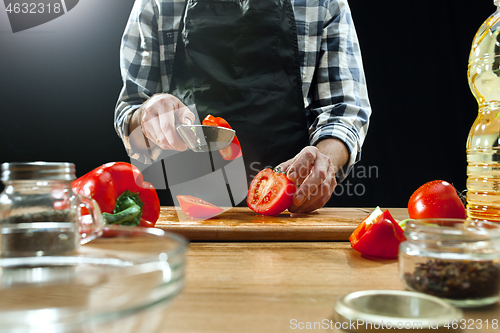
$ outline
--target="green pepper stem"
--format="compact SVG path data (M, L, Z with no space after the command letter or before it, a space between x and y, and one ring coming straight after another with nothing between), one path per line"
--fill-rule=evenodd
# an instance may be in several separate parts
M111 220L108 224L117 224L131 226L139 226L144 204L140 198L139 193L132 192L127 190L117 198L115 206L113 213L106 216ZM118 217L116 218L111 217L111 215L118 215ZM128 209L132 207L138 207L130 210ZM123 213L123 216L119 215Z
M141 208L139 205L135 204L130 206L126 209L122 211L112 214L104 212L102 215L106 224L118 224L122 223L126 221L132 220L141 212Z

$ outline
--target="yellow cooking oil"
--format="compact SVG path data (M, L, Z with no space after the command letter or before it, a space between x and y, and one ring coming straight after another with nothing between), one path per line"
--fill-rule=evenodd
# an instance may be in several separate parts
M471 90L479 105L478 116L473 124L468 136L466 149L467 153L467 215L469 219L479 219L500 222L500 8L500 0L495 0L494 3L497 7L496 11L484 21L474 37L469 57L468 70L468 79Z

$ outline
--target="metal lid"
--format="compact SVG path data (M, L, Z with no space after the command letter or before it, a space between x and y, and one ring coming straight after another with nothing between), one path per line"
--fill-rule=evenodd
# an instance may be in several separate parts
M2 174L1 179L2 181L27 180L60 180L71 181L75 179L75 168L74 164L65 162L19 162L15 163L2 163Z
M352 293L339 298L334 305L338 326L353 332L362 332L383 329L394 329L415 330L430 329L438 333L441 329L449 331L444 325L449 324L454 320L458 321L462 319L462 311L454 306L439 298L421 293L406 291L382 290L366 290Z

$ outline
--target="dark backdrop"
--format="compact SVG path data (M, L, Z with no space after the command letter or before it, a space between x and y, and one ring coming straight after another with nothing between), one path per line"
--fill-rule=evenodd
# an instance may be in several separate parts
M373 113L370 128L362 153L362 160L343 184L338 186L331 204L341 206L366 206L405 207L410 194L420 185L433 179L445 179L460 189L465 189L466 173L465 144L468 132L477 114L477 105L469 89L467 79L467 61L472 39L479 26L495 9L491 0L468 0L459 3L449 0L412 2L399 0L381 1L351 0L350 5L360 41ZM76 163L77 177L104 163L111 161L130 161L113 127L113 111L121 85L119 66L119 49L120 39L134 0L81 0L75 8L56 20L22 32L12 33L4 8L0 6L0 162L29 161L66 161Z

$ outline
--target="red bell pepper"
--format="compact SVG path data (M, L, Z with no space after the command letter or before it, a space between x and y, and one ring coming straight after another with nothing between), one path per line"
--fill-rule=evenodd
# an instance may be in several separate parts
M233 160L241 156L242 152L241 147L236 135L235 135L232 141L228 146L224 148L219 150L219 152L224 160ZM222 127L232 129L228 122L224 118L220 117L215 117L211 115L207 115L203 121L201 125L214 126Z
M137 167L125 162L112 162L103 165L93 170L72 182L72 187L74 192L91 198L97 201L102 212L106 224L118 224L132 226L154 227L155 224L159 217L160 209L159 199L156 191L153 185L143 180L143 175Z
M404 233L402 229L392 216L388 210L384 212L377 207L354 231L348 239L351 243L351 247L362 254L362 256L375 257L390 259L398 257L399 243L405 240Z

